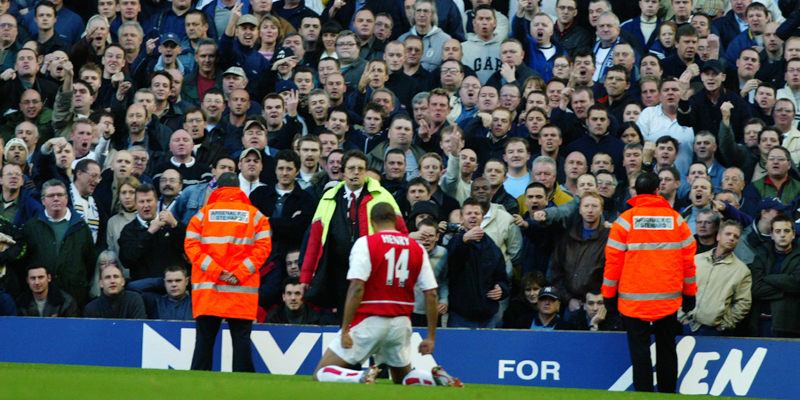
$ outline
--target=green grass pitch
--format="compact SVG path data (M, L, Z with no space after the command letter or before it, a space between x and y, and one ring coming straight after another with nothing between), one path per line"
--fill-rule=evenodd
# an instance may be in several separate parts
M104 399L187 400L292 399L296 400L353 399L405 400L426 399L446 400L451 399L489 399L500 400L525 399L570 400L636 400L677 398L681 395L663 395L647 393L622 392L469 384L464 389L435 387L407 387L391 384L389 380L380 380L378 385L341 384L313 382L309 376L287 376L263 374L224 373L216 372L149 370L142 369L35 364L0 363L0 399L7 400L30 399Z

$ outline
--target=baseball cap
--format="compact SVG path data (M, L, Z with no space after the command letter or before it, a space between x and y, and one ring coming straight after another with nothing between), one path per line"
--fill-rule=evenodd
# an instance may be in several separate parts
M544 297L550 297L557 300L559 299L558 293L557 289L553 286L548 286L546 287L545 287L540 290L538 295L538 299L540 299Z
M761 211L773 209L780 211L783 211L789 208L789 206L782 203L780 199L776 197L767 197L762 199L759 203L758 208L759 212Z
M283 80L276 85L276 88L275 93L279 94L285 91L290 91L292 90L297 91L298 89L297 85L292 81L288 80Z
M180 45L180 40L178 36L174 33L169 32L161 36L160 45L163 45L168 42L173 42L177 45Z
M257 27L259 22L258 17L252 14L245 14L240 17L239 18L237 22L237 26L240 25L247 24L251 24Z
M260 126L262 130L267 130L266 121L260 116L253 116L255 117L248 118L244 125L243 132L247 131L251 125L256 124Z
M239 157L239 161L243 160L247 155L251 153L255 153L260 161L262 158L261 152L253 147L246 148L248 149L243 150Z
M704 65L701 71L702 72L703 72L708 69L712 69L718 73L725 73L725 66L723 62L724 61L716 60L708 60Z
M287 47L280 47L280 48L276 50L271 61L273 63L274 63L285 58L291 57L295 55L294 52L291 48Z
M223 77L226 75L231 74L240 76L246 79L246 75L244 70L240 67L233 66L224 71L222 75Z

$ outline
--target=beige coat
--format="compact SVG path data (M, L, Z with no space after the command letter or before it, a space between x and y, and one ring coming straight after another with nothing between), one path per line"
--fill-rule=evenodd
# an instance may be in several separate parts
M750 269L732 253L723 259L714 263L713 256L714 250L695 255L697 286L696 305L695 309L687 314L681 308L678 312L678 320L692 319L701 324L711 327L722 325L726 330L734 328L745 316L750 309L752 303L751 290L752 279Z

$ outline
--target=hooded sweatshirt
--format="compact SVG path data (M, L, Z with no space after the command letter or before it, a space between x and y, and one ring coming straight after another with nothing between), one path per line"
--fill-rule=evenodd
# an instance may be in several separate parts
M451 36L437 26L433 26L423 38L422 36L423 46L423 54L421 60L421 66L428 71L431 72L440 67L443 61L443 56L442 52L443 46L446 41L451 39ZM398 40L403 42L406 37L410 35L414 35L419 36L416 31L416 27L412 27L409 32L400 36Z
M502 63L500 56L500 48L503 37L496 35L486 43L473 33L467 34L467 41L462 44L462 51L464 55L462 61L463 64L472 68L483 85L485 84L491 75L495 72L500 70Z

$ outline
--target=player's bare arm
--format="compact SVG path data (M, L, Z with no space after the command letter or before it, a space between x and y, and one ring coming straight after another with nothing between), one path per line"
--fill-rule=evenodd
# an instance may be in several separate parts
M363 297L365 281L356 279L351 280L347 295L341 330L342 330L341 340L343 348L352 348L353 342L349 334L349 329L356 312L361 303Z
M425 305L427 321L427 337L419 344L419 352L424 355L431 354L434 352L436 330L436 326L438 321L438 294L436 289L432 289L424 292L425 296Z

